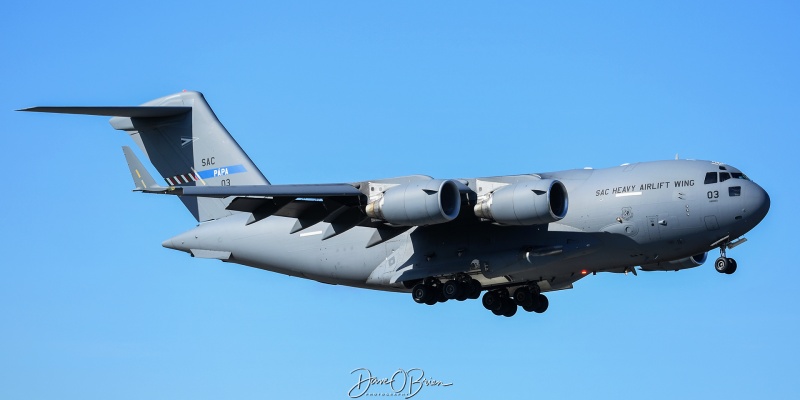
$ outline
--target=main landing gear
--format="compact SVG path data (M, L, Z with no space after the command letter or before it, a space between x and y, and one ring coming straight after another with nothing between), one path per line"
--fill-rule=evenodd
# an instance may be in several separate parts
M454 278L443 283L439 280L431 277L427 278L412 288L412 296L415 302L422 304L432 305L452 299L459 301L463 301L467 299L478 299L482 290L482 286L477 280L473 279L466 274L459 274Z
M718 273L732 274L736 271L737 267L737 262L732 258L727 258L726 253L726 245L722 245L720 248L720 257L716 259L714 266Z
M450 300L462 301L468 299L478 299L483 289L480 283L466 274L462 273L443 283L437 278L429 277L412 287L412 296L415 302L422 304L432 305ZM542 313L547 310L549 302L546 296L542 295L539 287L535 282L515 289L512 297L506 287L488 290L483 296L482 303L485 308L491 311L496 315L510 317L515 315L519 305L527 312Z
M491 311L496 315L500 315L510 317L516 314L518 306L521 306L525 311L530 312L542 313L547 310L549 303L547 297L541 294L538 285L533 284L517 288L514 292L513 299L509 296L509 291L505 288L490 290L483 297L482 302L485 308Z

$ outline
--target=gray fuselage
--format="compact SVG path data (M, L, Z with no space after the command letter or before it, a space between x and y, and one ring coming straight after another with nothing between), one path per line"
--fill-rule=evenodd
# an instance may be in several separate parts
M763 189L731 166L707 161L675 160L638 163L603 169L585 169L526 175L459 180L476 194L485 182L512 181L531 178L559 180L566 187L569 203L567 215L558 222L527 226L506 226L475 217L470 202L463 204L457 219L448 223L408 228L397 236L373 246L368 245L377 228L359 225L338 235L324 238L330 224L322 221L291 234L297 219L273 215L252 224L250 213L240 213L204 223L163 243L165 247L186 251L198 257L216 258L249 266L328 283L393 291L407 291L408 284L428 276L443 277L466 271L486 286L539 281L544 291L568 287L589 272L624 272L635 266L661 266L654 269L681 269L678 263L672 268L668 263L706 253L724 241L738 238L758 224L769 210L769 197Z

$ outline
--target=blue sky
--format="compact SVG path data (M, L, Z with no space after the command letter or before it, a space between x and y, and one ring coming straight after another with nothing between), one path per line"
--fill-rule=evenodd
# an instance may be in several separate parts
M449 388L426 388L414 398L458 399L497 396L624 398L785 398L798 396L800 318L792 252L798 219L793 206L798 195L793 175L800 112L800 7L794 2L577 2L556 5L539 2L205 2L142 1L116 4L80 1L7 3L0 18L0 124L4 146L0 298L0 398L187 398L346 398L358 367L386 377L398 369L422 368L432 378L454 383ZM537 172L679 157L725 161L743 170L771 194L772 208L765 221L747 236L750 241L731 252L740 265L736 275L721 276L709 264L679 273L602 274L579 281L574 290L553 293L547 314L496 318L475 302L420 306L404 295L330 286L235 265L196 259L160 247L161 241L194 226L192 217L175 199L134 194L120 147L131 141L108 125L107 118L16 113L11 110L38 105L133 105L185 89L202 91L223 123L273 183L341 182L419 173L448 178Z

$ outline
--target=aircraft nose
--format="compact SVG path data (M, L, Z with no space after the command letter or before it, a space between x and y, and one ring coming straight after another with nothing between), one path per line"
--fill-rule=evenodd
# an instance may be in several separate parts
M771 202L769 195L763 188L756 184L753 184L753 188L750 192L748 200L749 206L753 216L757 219L757 223L761 221L767 214L770 208Z

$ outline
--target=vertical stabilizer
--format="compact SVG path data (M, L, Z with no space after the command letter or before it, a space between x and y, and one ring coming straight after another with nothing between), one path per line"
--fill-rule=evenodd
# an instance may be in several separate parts
M169 186L207 186L268 185L269 183L217 118L201 93L186 91L157 99L144 104L139 110L163 110L169 107L186 108L188 112L168 113L173 115L159 116L154 112L128 113L111 119L110 123L116 129L128 132ZM228 204L224 199L192 197L180 197L183 202L199 222L226 217L232 213L224 208Z

